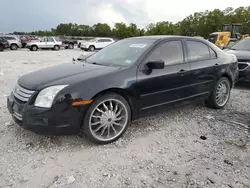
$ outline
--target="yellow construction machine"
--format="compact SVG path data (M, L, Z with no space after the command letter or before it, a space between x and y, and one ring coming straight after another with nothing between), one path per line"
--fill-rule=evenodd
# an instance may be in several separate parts
M244 33L243 29L243 25L241 24L224 24L223 23L222 28L220 31L216 32L210 34L208 40L213 43L217 45L218 47L223 48L228 47L226 46L230 43L238 42L237 41L246 37L250 35L248 34L242 34Z

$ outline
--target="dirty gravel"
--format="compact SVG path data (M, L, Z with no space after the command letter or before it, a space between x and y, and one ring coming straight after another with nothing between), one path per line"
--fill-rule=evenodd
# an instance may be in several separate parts
M103 146L93 145L83 138L76 135L51 137L34 134L19 127L13 122L6 108L6 97L11 91L16 81L21 75L38 69L63 63L69 63L74 58L80 56L83 52L78 49L73 50L47 51L30 52L26 50L0 52L0 188L36 188L71 187L76 188L115 187L150 187L155 188L178 187L218 187L222 188L231 187L250 187L250 136L249 132L250 118L250 84L245 84L238 86L232 90L230 102L224 110L212 110L204 106L202 101L162 111L161 113L134 121L124 136L115 143Z

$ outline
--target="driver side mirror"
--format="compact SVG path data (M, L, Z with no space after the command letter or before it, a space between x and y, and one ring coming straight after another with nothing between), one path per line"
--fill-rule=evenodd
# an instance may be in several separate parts
M155 69L164 69L165 65L164 61L162 60L157 60L153 61L146 62L148 63L146 64L148 68L152 70Z

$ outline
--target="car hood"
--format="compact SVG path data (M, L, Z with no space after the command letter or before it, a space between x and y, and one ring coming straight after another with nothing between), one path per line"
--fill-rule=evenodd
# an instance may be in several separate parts
M19 43L19 41L17 40L6 40L12 43Z
M47 87L55 85L62 85L67 84L69 85L77 83L94 77L98 77L106 74L110 74L112 72L116 71L120 68L118 67L114 67L97 65L85 63L79 61L75 61L72 63L68 63L54 66L43 69L27 74L23 76L18 80L18 84L27 89L34 90L40 90Z
M81 45L86 45L90 44L90 42L81 42Z
M38 44L41 42L39 41L29 41L27 44L27 45Z
M243 60L241 59L245 60L249 60L248 59L250 60L250 51L240 50L231 50L229 49L224 51L230 54L234 54L236 56L238 60Z

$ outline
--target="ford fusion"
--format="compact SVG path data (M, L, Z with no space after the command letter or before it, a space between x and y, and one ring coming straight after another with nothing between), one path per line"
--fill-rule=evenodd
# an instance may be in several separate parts
M22 76L17 82L16 86L7 99L7 106L15 121L24 128L38 133L51 134L73 134L82 131L89 140L98 144L105 144L116 140L123 135L132 120L146 115L150 112L184 102L203 99L206 105L216 109L223 108L228 102L231 90L238 75L238 65L236 56L227 54L206 40L188 37L174 36L149 36L124 39L114 43L86 58L79 59L67 64L63 64L47 68Z
M246 38L241 40L237 43L232 46L228 49L224 50L228 53L233 54L237 57L238 61L239 71L239 80L246 81L250 81L250 37L248 37Z

